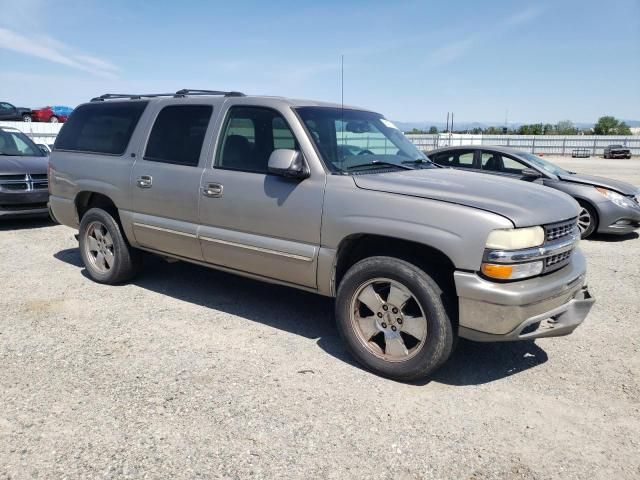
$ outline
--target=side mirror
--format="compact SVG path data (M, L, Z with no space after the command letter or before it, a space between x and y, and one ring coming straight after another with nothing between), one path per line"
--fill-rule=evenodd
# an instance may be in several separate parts
M521 173L523 178L525 179L534 180L542 177L542 174L536 170L531 168L524 168Z
M298 151L290 149L276 149L271 154L268 161L268 171L273 174L289 178L303 179L309 177L310 173L302 154Z

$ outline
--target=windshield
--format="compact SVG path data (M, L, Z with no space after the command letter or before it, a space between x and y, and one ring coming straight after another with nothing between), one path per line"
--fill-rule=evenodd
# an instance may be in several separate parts
M556 175L566 175L570 173L554 164L538 156L532 154L526 153L520 153L520 155L526 159L535 166L542 169L551 174Z
M327 107L301 107L296 109L328 168L335 172L359 172L384 168L411 168L409 165L433 167L427 157L414 146L394 125L379 114L364 111Z
M9 156L35 156L40 157L44 156L43 152L24 134L18 131L0 129L0 155Z

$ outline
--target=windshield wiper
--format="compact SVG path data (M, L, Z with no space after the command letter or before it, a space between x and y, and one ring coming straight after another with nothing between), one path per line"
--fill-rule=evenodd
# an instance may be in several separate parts
M407 164L414 165L418 168L442 168L442 166L435 163L431 160L429 159L425 159L417 158L419 159L411 160L407 160L400 163L404 164Z
M413 170L412 168L401 164L392 163L392 162L377 161L373 161L368 163L359 164L350 166L345 169L348 171L358 168L382 166L389 166L398 168L406 170Z
M415 165L426 164L433 164L433 161L426 159L419 158L414 160L408 160L400 162L403 164L411 164Z

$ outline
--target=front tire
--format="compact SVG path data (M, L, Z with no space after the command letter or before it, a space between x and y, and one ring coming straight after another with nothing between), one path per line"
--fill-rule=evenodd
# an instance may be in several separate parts
M22 117L23 122L31 122L32 120L32 119L31 115L27 114L23 114Z
M98 283L111 284L121 283L134 277L140 267L140 252L129 245L122 233L120 226L111 213L99 208L91 208L82 218L79 231L79 244L81 256L87 271L92 279Z
M55 116L51 116L53 117L50 117L49 122L52 123L59 123L59 119Z
M578 218L578 225L582 239L586 239L594 233L597 228L598 224L598 216L596 211L594 207L588 203L583 201L577 200L581 208Z
M412 381L425 378L445 362L452 352L454 341L453 327L442 300L443 292L432 278L413 264L396 258L379 256L364 259L352 266L341 281L336 300L336 315L338 330L352 355L366 368L385 377L403 381Z

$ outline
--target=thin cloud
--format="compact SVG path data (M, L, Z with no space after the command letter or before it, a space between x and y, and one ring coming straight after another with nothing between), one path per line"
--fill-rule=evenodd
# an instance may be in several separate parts
M478 36L470 36L468 38L450 43L433 51L429 56L429 63L433 66L438 66L453 62L467 53L478 41Z
M64 44L55 39L47 37L36 38L32 37L27 37L6 28L0 28L0 49L9 50L63 65L72 68L88 72L94 75L107 78L116 78L118 70L116 66L106 61L96 57L84 54L73 53L72 49Z
M509 17L505 21L505 25L509 26L516 26L533 20L539 16L543 13L543 8L536 6L532 7L529 7L522 11L516 13Z
M510 30L525 23L532 21L543 13L544 9L540 7L529 7L521 11L517 12L506 18L501 22L496 23L493 29L488 33L476 34L470 35L465 38L451 42L431 52L426 59L431 66L439 66L453 62L466 54L474 48L481 44L506 33Z

